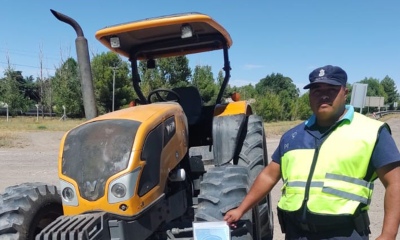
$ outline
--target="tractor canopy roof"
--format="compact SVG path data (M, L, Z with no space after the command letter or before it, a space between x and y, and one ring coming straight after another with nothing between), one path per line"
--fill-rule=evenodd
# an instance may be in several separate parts
M136 59L141 60L154 59L162 57L167 57L191 54L228 48L232 45L232 40L228 32L219 24L207 15L199 13L185 13L152 18L106 27L96 32L96 38L109 49L132 60Z

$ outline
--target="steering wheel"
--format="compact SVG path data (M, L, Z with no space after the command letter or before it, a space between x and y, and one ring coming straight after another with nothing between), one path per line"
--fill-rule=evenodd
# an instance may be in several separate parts
M148 103L152 103L155 101L152 101L152 96L155 95L157 100L160 102L166 102L170 101L180 103L180 97L178 93L174 91L169 89L160 88L154 90L149 93L147 99ZM171 94L173 95L173 99L169 99L169 94ZM165 94L160 94L160 93L164 93Z

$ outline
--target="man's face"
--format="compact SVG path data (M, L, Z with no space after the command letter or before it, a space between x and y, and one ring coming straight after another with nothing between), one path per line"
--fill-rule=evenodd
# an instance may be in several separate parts
M343 113L345 108L345 104L348 91L345 87L327 84L320 83L311 86L309 96L310 106L312 110L316 116L319 121L333 121L332 124L339 119L339 118Z

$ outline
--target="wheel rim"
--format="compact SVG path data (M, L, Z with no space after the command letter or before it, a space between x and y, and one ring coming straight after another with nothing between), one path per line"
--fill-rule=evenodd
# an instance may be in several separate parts
M30 228L28 229L31 229L29 235L28 239L35 239L35 236L40 233L43 229L56 219L63 214L61 204L59 204L54 203L46 206L36 213L34 218L32 220L32 224Z

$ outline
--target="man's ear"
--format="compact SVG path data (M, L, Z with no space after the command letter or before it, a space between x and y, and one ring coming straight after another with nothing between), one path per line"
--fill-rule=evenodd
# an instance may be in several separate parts
M344 95L345 103L349 97L348 92L349 94L349 89L345 87L344 90Z

